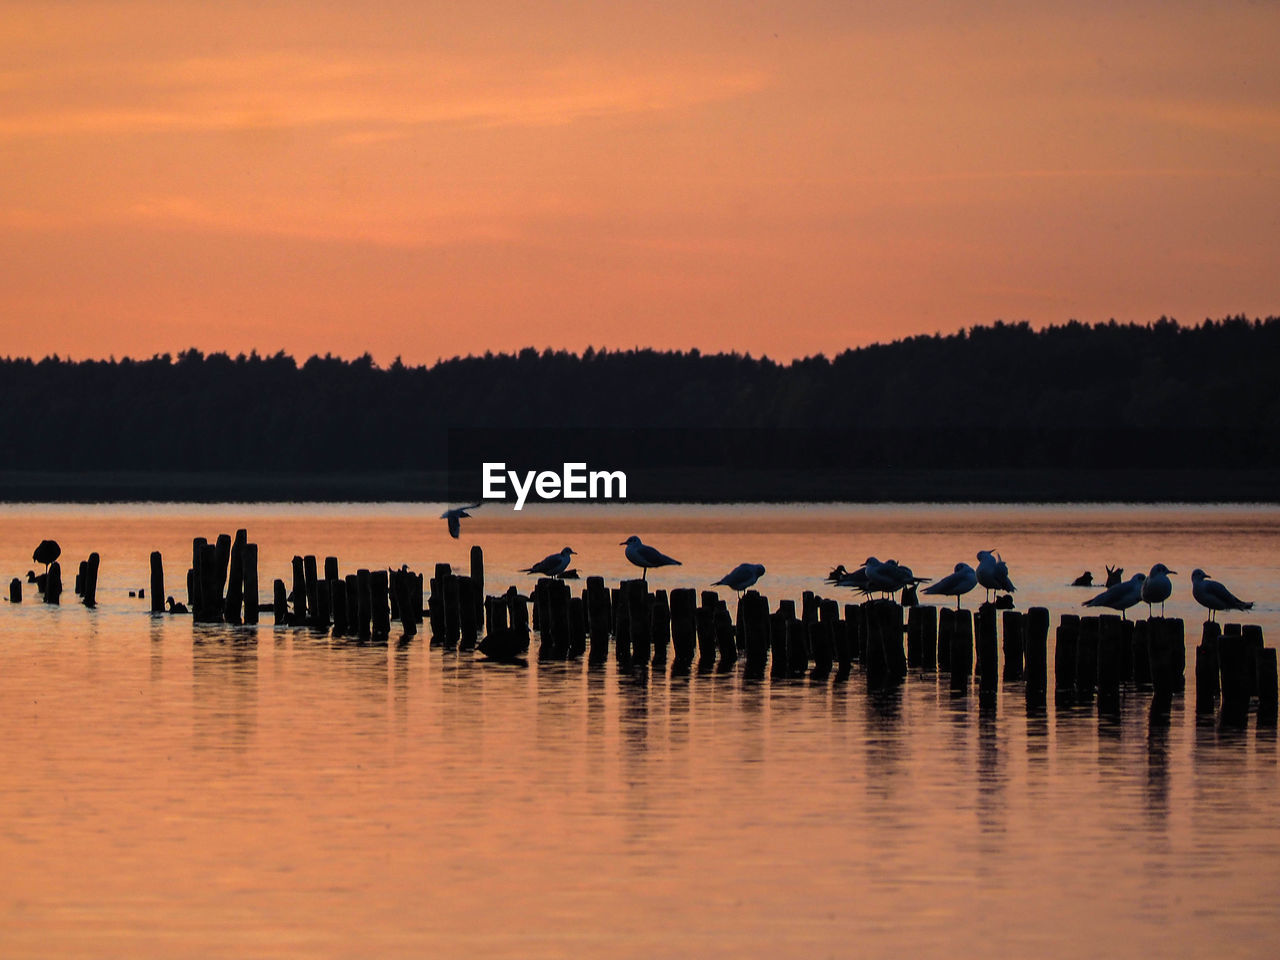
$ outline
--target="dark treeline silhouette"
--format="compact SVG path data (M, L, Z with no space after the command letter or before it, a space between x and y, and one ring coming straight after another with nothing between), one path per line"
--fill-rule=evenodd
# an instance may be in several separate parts
M92 472L350 475L443 470L452 451L454 468L485 450L512 462L545 468L559 460L610 456L665 465L769 467L796 471L1020 469L1056 470L1193 469L1259 470L1280 467L1280 395L1275 372L1280 353L1280 318L1249 320L1241 316L1186 327L1164 318L1151 325L1069 323L1036 331L1025 323L984 326L948 335L922 336L784 363L748 355L638 350L536 351L455 358L425 368L323 357L204 355L195 350L143 360L0 360L0 441L5 471L74 474Z

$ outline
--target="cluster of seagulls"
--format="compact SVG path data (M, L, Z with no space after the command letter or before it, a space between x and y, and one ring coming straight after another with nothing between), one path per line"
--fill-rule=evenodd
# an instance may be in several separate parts
M997 551L981 550L976 553L977 568L965 562L956 563L951 573L936 581L915 575L911 568L892 559L882 561L872 555L853 571L839 564L827 576L826 583L851 588L864 595L892 597L904 589L927 583L921 592L934 596L955 597L958 610L963 596L981 585L990 603L992 593L1010 595L1016 591L1007 564ZM1113 609L1123 614L1140 603L1147 603L1149 616L1159 604L1162 617L1165 603L1174 592L1170 577L1178 572L1158 562L1146 574L1137 573L1123 580L1123 568L1108 565L1104 590L1082 604L1087 607ZM1218 611L1245 611L1253 608L1253 602L1239 599L1222 583L1212 579L1199 567L1191 573L1193 599L1208 610L1212 621ZM649 569L682 564L633 535L620 543L627 561L640 568L645 581ZM535 576L577 579L577 573L569 566L576 551L567 546L520 571ZM767 571L763 563L740 563L711 586L725 586L739 595L754 586ZM460 536L461 520L483 504L477 503L446 510L442 515L454 540ZM1070 584L1079 587L1094 587L1092 573L1087 570Z
M1172 582L1169 577L1178 573L1162 563L1156 563L1147 574L1136 573L1127 580L1119 580L1123 568L1108 568L1108 588L1083 603L1087 607L1103 607L1119 611L1124 617L1127 610L1144 601L1148 606L1148 614L1152 615L1156 604L1160 605L1162 617L1165 603L1172 594ZM1193 599L1208 610L1212 621L1218 611L1231 610L1245 611L1253 607L1253 602L1240 600L1221 582L1211 579L1204 570L1197 568L1191 574ZM1091 574L1087 572L1072 585L1091 586ZM1082 582L1088 576L1090 582ZM1113 574L1116 582L1111 582Z

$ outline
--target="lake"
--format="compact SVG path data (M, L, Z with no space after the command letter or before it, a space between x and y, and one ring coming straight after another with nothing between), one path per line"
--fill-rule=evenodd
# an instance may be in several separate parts
M1107 562L1137 573L1160 561L1178 572L1167 614L1185 618L1191 648L1204 613L1190 598L1190 570L1200 566L1257 607L1226 619L1262 624L1270 646L1280 634L1280 508L1264 506L743 505L484 506L452 542L435 504L0 505L0 575L25 577L34 544L49 536L63 545L64 605L45 606L25 582L23 604L0 608L0 953L3 957L660 957L1273 956L1280 931L1280 778L1275 731L1221 732L1178 698L1169 728L1148 730L1147 695L1127 690L1118 718L1075 706L1028 716L1020 684L1002 685L995 709L950 694L946 678L912 675L897 693L869 695L858 669L847 684L744 683L738 673L684 677L591 670L579 662L502 666L425 645L359 646L295 628L195 626L188 617L154 617L127 591L147 586L149 551L163 551L169 592L179 596L193 538L246 527L259 548L264 599L294 554L338 555L342 568L465 563L472 542L484 546L489 591L533 582L516 571L569 544L581 576L631 577L619 543L633 532L684 563L650 574L653 587L706 586L740 561L766 564L759 589L773 601L811 589L852 600L822 581L834 564L891 557L935 578L987 547L1008 560L1019 607L1048 606L1054 625L1093 593L1066 585L1086 568L1101 582ZM80 607L70 589L77 561L95 549L102 557L96 610Z

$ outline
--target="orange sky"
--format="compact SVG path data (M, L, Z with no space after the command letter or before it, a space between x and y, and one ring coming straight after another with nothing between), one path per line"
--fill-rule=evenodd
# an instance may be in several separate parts
M1072 4L783 2L582 3L266 2L3 2L0 19L0 354L142 355L185 348L335 353L421 361L489 349L646 345L748 350L786 357L1004 318L1047 322L1280 312L1280 3L1076 3Z

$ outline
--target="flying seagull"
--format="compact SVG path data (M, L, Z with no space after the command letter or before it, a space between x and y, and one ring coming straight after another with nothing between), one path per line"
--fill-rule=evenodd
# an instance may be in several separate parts
M625 557L633 564L643 569L642 579L647 580L647 569L671 565L681 565L681 562L662 553L655 548L644 544L637 535L632 535L619 544L625 546Z
M460 535L460 520L463 518L469 518L472 516L466 511L476 509L482 505L481 502L466 506L453 508L447 510L441 514L441 519L446 519L448 524L449 533L452 538L458 539Z

